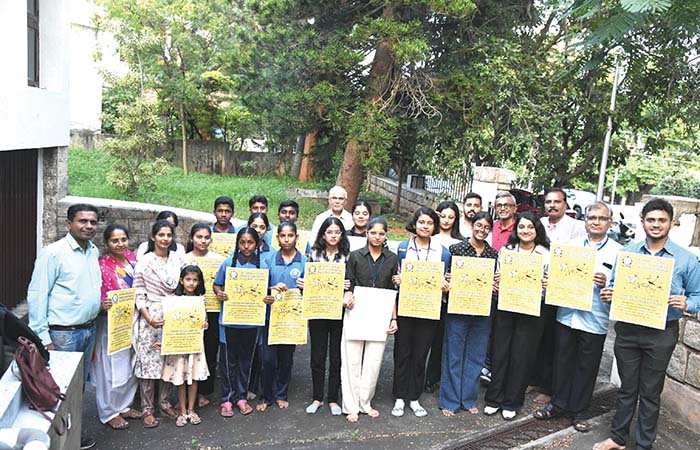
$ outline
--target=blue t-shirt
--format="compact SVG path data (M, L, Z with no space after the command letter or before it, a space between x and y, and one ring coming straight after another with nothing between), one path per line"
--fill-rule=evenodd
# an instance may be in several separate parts
M222 262L215 277L213 284L221 287L225 286L226 272L227 267L232 267L233 259L233 255L231 255ZM249 269L253 269L257 268L253 262L244 260L239 253L235 267ZM222 324L223 314L219 314L219 325L223 327L242 328L258 328L254 325L242 325ZM267 263L261 256L260 261L260 269L268 269ZM220 329L220 335L224 332Z

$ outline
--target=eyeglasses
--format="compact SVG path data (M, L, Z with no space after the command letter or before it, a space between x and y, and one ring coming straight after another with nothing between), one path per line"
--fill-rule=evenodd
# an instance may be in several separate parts
M513 204L496 204L495 207L497 209L506 209L515 207L515 205Z
M483 226L479 223L475 223L473 226L474 229L477 230L483 231L488 233L489 231L490 233L491 227L489 226Z
M338 236L342 234L343 233L339 230L326 230L325 233L326 235L331 236Z
M606 222L611 220L611 218L606 216L587 216L586 219L587 221L596 222Z

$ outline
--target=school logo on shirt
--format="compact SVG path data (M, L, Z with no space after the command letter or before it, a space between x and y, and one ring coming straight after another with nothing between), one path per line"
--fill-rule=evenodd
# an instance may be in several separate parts
M301 274L301 273L300 269L296 268L293 268L290 272L290 276L294 278L298 278Z

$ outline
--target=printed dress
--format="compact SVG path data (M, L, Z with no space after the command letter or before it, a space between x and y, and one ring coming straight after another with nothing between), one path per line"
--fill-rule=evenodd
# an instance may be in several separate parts
M204 352L200 352L192 354L172 355L165 356L162 373L162 380L177 386L184 384L191 385L193 381L205 381L209 376L209 372ZM215 324L209 326L217 326Z

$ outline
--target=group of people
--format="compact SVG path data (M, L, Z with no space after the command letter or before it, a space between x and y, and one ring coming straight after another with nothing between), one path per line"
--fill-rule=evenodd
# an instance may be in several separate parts
M587 415L608 328L609 305L614 287L614 270L620 245L606 236L612 220L612 208L600 201L588 206L583 222L566 216L566 193L557 187L546 191L543 219L528 212L517 214L515 198L508 192L499 193L494 201L496 221L483 209L480 195L468 193L462 209L452 200L415 210L406 228L411 237L398 244L396 254L387 247L388 225L382 217L373 217L370 205L359 200L346 212L347 193L338 185L329 191L329 209L316 217L306 248L297 249L299 204L290 199L278 205L278 226L270 225L267 200L263 195L250 198L248 223L238 228L233 225L234 200L221 196L214 203L215 224L194 224L185 247L175 242L178 217L168 210L158 215L148 239L135 254L130 251L128 230L120 224L109 224L104 231L105 254L101 258L93 240L99 215L92 205L78 204L68 208L66 237L44 248L38 257L28 292L30 326L49 349L85 352L85 374L95 382L100 421L115 429L127 429L130 419L140 418L147 429L160 425L156 412L174 418L177 426L202 422L196 410L212 402L218 365L221 382L219 412L223 417L264 411L272 405L287 409L295 346L268 344L270 306L263 326L223 323L220 312L209 311L202 317L203 353L161 357L160 348L165 296L203 296L206 284L197 259L216 256L210 247L213 233L237 233L232 254L219 255L222 261L212 285L218 301L229 301L225 286L227 267L268 269L270 289L259 299L268 306L276 301L270 290L304 289L305 262L327 262L345 265L343 308L353 310L355 287L400 290L402 260L430 261L443 264L441 319L437 320L401 316L396 303L384 333L394 335L392 416L403 416L407 407L419 418L429 414L420 402L421 393L439 391L439 406L444 416L452 417L461 409L477 415L480 380L488 382L483 411L487 416L500 412L504 420L513 420L522 407L527 389L537 388L542 405L534 417L543 420L566 415L579 432L591 430ZM638 399L637 446L650 449L654 438L664 374L678 335L678 320L684 311L695 312L700 308L700 268L696 257L667 239L674 211L666 201L654 198L641 211L646 240L631 245L625 250L675 259L666 331L618 322L615 350L622 383L610 439L596 445L597 450L624 448ZM330 413L356 423L362 414L379 417L372 403L386 342L347 339L343 320L309 319L312 396L305 412L315 415L326 403ZM542 305L539 317L498 309L500 251L541 254L543 263L542 300L548 283L549 246L552 241L596 249L595 276L591 281L592 311ZM493 259L495 272L490 316L448 314L452 255ZM108 356L106 311L112 307L109 291L133 287L137 290L133 349ZM172 385L177 386L177 408L170 403ZM142 411L131 408L138 389ZM84 437L83 449L95 442ZM248 402L260 398L254 409Z

